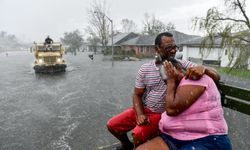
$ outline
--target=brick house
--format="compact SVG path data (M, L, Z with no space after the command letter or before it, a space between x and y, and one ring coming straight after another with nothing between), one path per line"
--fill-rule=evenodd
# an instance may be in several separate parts
M122 52L124 54L133 54L137 57L150 57L154 56L155 53L155 49L154 44L156 36L154 35L141 35L131 32L129 33L120 33L114 36L113 38L114 54L118 54L118 51ZM176 31L170 31L173 35L175 39L177 45L184 41L194 38L198 37L199 36L189 35ZM110 49L111 47L111 39L109 39L109 41L107 45Z

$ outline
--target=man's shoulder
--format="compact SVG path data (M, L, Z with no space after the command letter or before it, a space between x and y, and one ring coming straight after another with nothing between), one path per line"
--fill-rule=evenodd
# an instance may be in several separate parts
M153 68L154 66L154 61L151 61L147 62L141 65L140 69L144 69Z
M155 61L154 60L150 60L152 61L145 62L142 66L153 66Z
M150 61L148 62L147 62L141 65L141 66L138 71L139 71L140 75L142 73L149 72L153 71L155 67L154 66L154 61Z

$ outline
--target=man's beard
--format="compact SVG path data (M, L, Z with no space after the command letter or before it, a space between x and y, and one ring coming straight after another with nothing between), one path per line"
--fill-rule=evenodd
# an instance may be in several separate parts
M155 56L156 64L162 64L164 61L168 60L167 61L173 62L171 63L176 63L177 61L174 56L167 56L159 55L159 54Z
M167 60L168 61L172 63L173 64L180 64L178 65L182 64L173 56L162 56L158 55L156 58L156 64L163 64L163 62Z
M172 61L176 58L173 56L160 56L163 63L166 59L168 61Z

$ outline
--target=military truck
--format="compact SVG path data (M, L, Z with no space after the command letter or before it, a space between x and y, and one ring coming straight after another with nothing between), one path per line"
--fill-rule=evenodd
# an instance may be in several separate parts
M61 72L65 72L65 70L67 66L64 59L63 58L64 53L64 49L61 43L43 44L45 43L34 43L34 47L32 47L32 52L33 50L36 59L34 62L34 64L33 69L34 69L36 73L50 73Z

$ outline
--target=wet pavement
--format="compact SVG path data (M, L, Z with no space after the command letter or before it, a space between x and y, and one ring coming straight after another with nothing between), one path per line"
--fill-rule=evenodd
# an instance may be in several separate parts
M76 56L69 54L65 56L66 61L68 66L65 73L53 74L35 74L31 64L34 60L34 54L24 51L22 52L9 52L8 58L4 53L0 53L0 149L4 150L93 150L118 142L111 136L106 129L106 123L109 118L118 113L132 104L131 100L133 91L135 76L139 67L148 60L136 61L116 61L114 67L111 67L111 62L106 60L102 55L94 55L94 62L89 58L87 53L79 53ZM249 139L250 139L249 127L250 123L250 116L226 109L225 108L225 116L228 122L230 135L233 142L234 149L247 150L250 145ZM244 81L240 79L236 82L249 89L250 87L250 80ZM228 78L226 82L231 81Z

